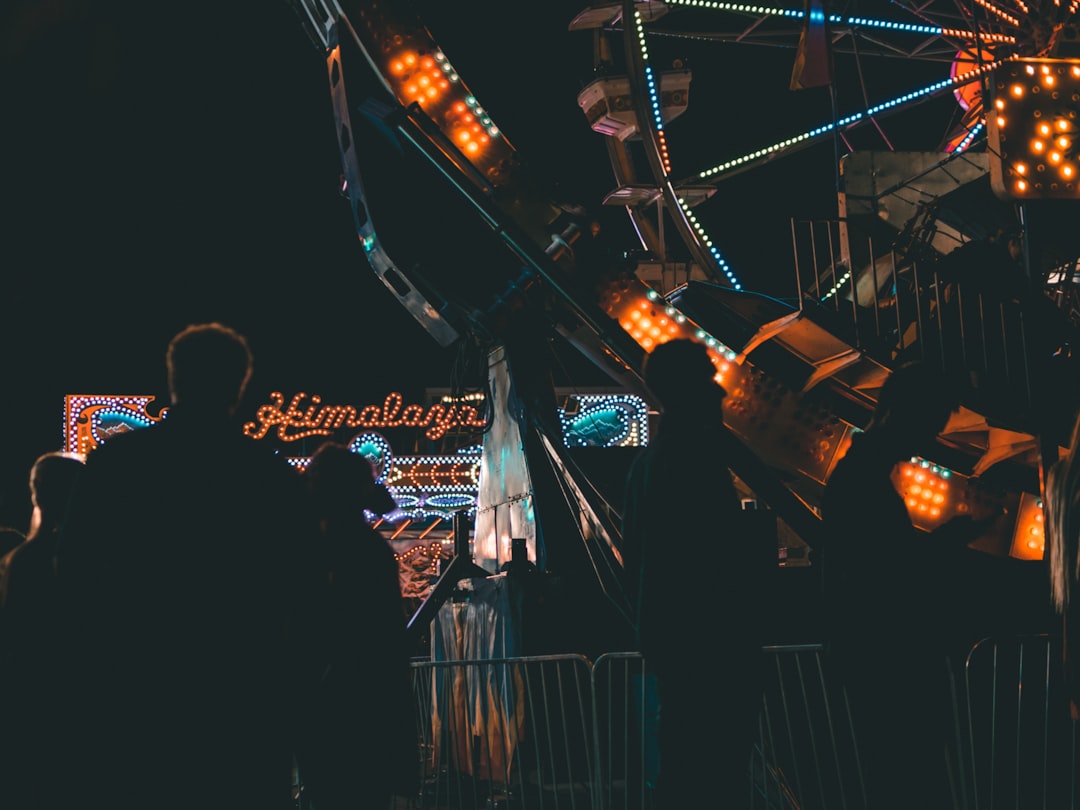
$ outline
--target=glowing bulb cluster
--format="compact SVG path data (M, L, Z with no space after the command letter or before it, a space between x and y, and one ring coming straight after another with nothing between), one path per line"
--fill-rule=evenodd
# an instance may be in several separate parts
M401 53L392 58L389 64L389 74L397 80L400 92L407 103L417 102L423 105L436 102L450 89L451 81L457 81L457 75L452 70L442 54L438 52L439 60L434 56L409 50Z
M1029 549L1037 549L1041 551L1044 545L1044 534L1042 525L1043 521L1043 514L1040 512L1033 517L1033 525L1027 528L1026 535L1026 543Z
M432 543L427 545L416 545L400 553L395 553L394 557L400 563L411 563L419 558L427 557L427 564L433 568L437 567L442 555L442 545L439 543Z
M640 446L648 443L648 409L646 403L639 397L632 395L578 395L574 398L577 404L576 412L559 409L559 417L565 444L569 447L578 446Z
M454 103L446 117L453 142L468 155L476 155L486 148L498 131L485 111L479 105L474 97L470 95L463 100Z
M926 460L915 457L900 465L901 483L900 490L913 521L932 520L940 519L952 504L949 483L952 473L947 468L941 467Z
M658 345L674 338L688 336L688 330L685 325L687 319L673 307L668 306L660 313L654 312L654 302L647 297L629 301L620 311L615 314L624 330L643 348L649 351Z
M1045 533L1043 503L1041 498L1031 493L1022 493L1018 507L1016 521L1009 553L1011 557L1024 560L1042 560L1045 550Z
M706 345L717 372L716 379L719 384L731 370L738 357L737 353L708 333L695 325L674 306L663 301L662 297L656 290L649 289L642 295L631 293L620 296L606 310L643 349L650 351L659 345L675 338L698 340Z
M1080 64L1073 60L1024 60L995 76L995 95L989 125L991 147L1000 157L1000 162L992 162L992 181L996 190L1014 198L1080 198L1077 174L1080 164L1075 143L1080 129Z
M387 62L387 77L404 104L418 103L430 115L437 120L441 118L441 126L453 143L470 159L479 158L486 155L495 139L500 137L500 131L474 96L468 93L459 75L441 49L436 48L430 51L406 49L392 55Z
M64 436L64 451L85 455L110 438L124 432L149 426L160 420L167 414L166 408L157 419L147 414L147 406L154 400L154 396L69 395L65 397Z

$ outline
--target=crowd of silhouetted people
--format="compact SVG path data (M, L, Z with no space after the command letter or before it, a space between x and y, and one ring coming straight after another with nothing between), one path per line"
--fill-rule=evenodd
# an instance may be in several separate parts
M375 483L369 460L335 443L318 449L305 473L243 436L234 414L253 370L247 339L226 325L191 325L170 341L166 357L171 406L159 425L110 438L86 457L53 451L38 458L30 473L33 514L29 531L0 561L0 689L5 697L0 744L0 807L23 810L104 806L134 810L204 807L225 810L295 808L298 783L318 810L388 806L392 796L411 792L417 773L405 619L394 552L364 515L394 507L388 493Z
M384 806L419 787L406 625L395 554L368 518L395 508L368 460L337 441L322 444L302 472L242 434L235 413L253 369L247 339L226 325L192 324L174 337L165 353L171 406L158 425L114 437L87 455L47 451L28 473L33 512L26 537L14 531L0 560L0 688L7 697L0 736L0 807L58 810L99 802L121 810L206 808L267 810L296 807L298 783L313 810ZM750 541L728 461L733 439L723 421L723 389L704 343L672 339L647 356L643 377L661 404L660 430L627 471L620 548L636 638L660 698L658 808L751 806L746 766L756 740L778 567L774 548ZM825 485L821 508L826 545L815 552L824 587L824 631L831 667L847 693L871 809L955 807L956 786L946 767L949 710L944 665L967 638L965 577L971 576L972 542L1002 516L957 517L930 533L916 529L893 479L897 463L928 451L959 406L958 387L935 366L902 364L887 376L868 426L857 433ZM1080 579L1076 509L1080 495L1080 420L1067 453L1052 469L1046 487L1048 559L1047 605L1063 617L1067 651L1077 646L1075 583ZM681 546L700 535L715 558L708 588L689 583ZM1065 677L1072 719L1080 718L1080 669L1066 652ZM693 653L721 640L723 678ZM711 522L671 508L686 499L713 509Z
M934 363L906 363L891 371L879 393L871 420L853 439L826 482L820 507L823 532L812 558L821 578L824 617L820 628L830 679L842 688L858 747L865 807L875 810L949 810L961 806L963 789L950 765L950 746L956 743L951 688L957 673L949 671L984 634L1017 632L1024 619L1006 614L1024 600L1036 627L1052 626L1050 589L1042 569L1033 589L1030 565L980 552L975 541L997 531L1006 513L960 514L929 533L915 527L895 477L899 463L929 455L961 402L962 383ZM644 379L662 405L657 434L632 465L627 478L621 539L627 587L636 609L637 644L656 683L659 705L659 769L655 795L657 808L721 806L726 809L756 807L748 763L753 758L763 686L762 645L770 643L769 604L774 597L777 560L743 522L729 467L731 438L723 423L722 402L725 393L703 343L674 339L657 347L645 360ZM1054 467L1048 487L1048 541L1055 578L1056 607L1065 617L1066 651L1079 645L1075 604L1069 589L1080 577L1076 518L1080 489L1076 460L1080 421L1067 457ZM712 561L706 587L692 581L683 546L703 542ZM1075 720L1080 702L1080 669L1066 652L1067 693ZM720 671L705 665L696 652L716 648ZM710 518L678 508L686 503L709 504Z

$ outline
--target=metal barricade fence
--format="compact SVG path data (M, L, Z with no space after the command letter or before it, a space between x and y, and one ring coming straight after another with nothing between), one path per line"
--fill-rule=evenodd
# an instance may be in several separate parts
M419 795L396 799L397 810L502 810L650 810L657 769L657 703L654 683L638 653L606 653L593 662L579 655L543 656L471 661L413 661L412 674L418 741ZM754 807L766 810L862 810L855 743L843 700L831 687L820 645L770 646L758 744L749 764ZM723 688L723 669L717 671L717 688Z
M856 735L839 679L828 672L828 661L822 644L766 646L769 673L764 688L759 739L752 762L755 808L798 808L802 810L864 810L865 802Z
M865 807L854 733L843 696L827 672L822 644L804 645L773 645L765 647L766 665L758 739L748 763L750 807L756 810L861 810ZM637 653L606 654L597 659L593 673L598 772L601 779L596 810L638 810L651 808L651 792L658 772L657 733L659 713L654 681ZM715 688L723 689L722 653ZM701 729L702 739L706 739L710 729Z
M1039 634L978 641L967 654L957 684L958 773L963 810L1080 810L1080 752L1077 723L1070 719L1065 689L1061 641L1056 635Z
M590 661L580 655L566 655L466 661L414 662L412 666L413 693L415 697L421 792L406 807L426 810L437 808L487 809L518 808L565 808L587 810L598 806L594 793L597 788Z
M658 716L655 686L639 653L605 653L593 662L579 655L440 662L417 660L412 665L420 788L416 796L396 797L393 810L650 810L658 762L656 740ZM1069 720L1062 676L1060 638L1036 635L981 641L973 646L952 681L955 737L950 756L958 810L1080 810L1080 740L1077 723ZM748 763L752 810L867 810L857 738L842 689L831 673L822 644L766 646L767 665L758 740ZM722 657L717 667L717 688L723 688Z

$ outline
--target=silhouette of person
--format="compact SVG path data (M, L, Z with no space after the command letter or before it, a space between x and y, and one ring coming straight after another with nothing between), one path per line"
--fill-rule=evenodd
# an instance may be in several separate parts
M396 507L387 490L375 483L370 461L341 443L325 442L315 451L304 475L321 529L321 557L330 588L330 613L327 621L328 667L312 697L298 763L306 797L320 810L340 808L387 808L393 795L407 795L418 787L415 725L413 720L409 665L409 652L398 564L388 541L369 523L365 511L380 515Z
M987 396L994 399L1024 391L1025 349L1020 316L1022 303L1030 300L1031 286L1021 263L1023 249L1022 234L1018 229L998 227L984 238L967 241L937 261L935 270L941 290L939 313L943 356L950 369L967 375L977 389L992 390Z
M0 559L0 690L10 698L5 707L0 749L0 782L4 787L4 804L14 807L35 807L47 774L44 764L48 760L55 719L51 714L51 696L63 681L56 656L55 638L60 617L54 565L58 535L85 461L81 455L52 451L38 457L30 469L29 484L33 510L27 539Z
M1077 584L1080 580L1080 411L1075 419L1066 455L1054 463L1048 471L1044 497L1046 522L1045 526L1052 601L1055 610L1062 618L1064 672L1070 715L1073 720L1080 720L1080 664L1076 663L1080 655L1080 601L1076 592Z
M946 362L954 369L966 369L977 387L988 392L981 404L992 409L999 402L1024 405L1030 384L1034 401L1046 400L1046 391L1058 389L1064 381L1071 385L1076 372L1067 364L1079 334L1070 319L1028 276L1024 268L1024 232L1019 226L999 226L985 238L966 242L938 261L935 269L943 290L941 321ZM1067 432L1069 416L1065 416L1062 430ZM1051 415L1043 402L1043 415Z
M53 562L60 528L69 508L71 498L85 462L83 455L58 451L44 454L37 458L31 468L29 479L32 509L30 529L23 542L0 559L0 608L20 608L24 600L40 600L41 589L48 588L54 572ZM35 545L29 546L31 540Z
M1021 264L1023 252L1023 234L1019 228L998 227L983 239L973 239L958 246L937 263L938 279L949 288L946 297L956 294L955 285L961 285L965 295L985 295L994 301L1021 301L1031 287Z
M865 431L856 435L827 481L821 504L825 542L821 554L831 661L837 666L850 702L870 808L952 807L944 749L948 715L946 658L952 637L948 624L953 614L949 589L969 543L985 528L986 522L958 516L931 533L915 528L893 478L897 463L928 452L960 403L956 387L937 366L910 362L892 371L880 391L875 411Z
M716 381L717 371L704 344L687 338L660 343L645 359L644 380L662 407L656 435L632 462L626 478L621 544L628 591L635 607L637 644L649 672L655 675L659 704L657 807L666 810L685 807L749 807L751 792L748 770L762 698L762 650L769 582L777 566L776 547L741 531L743 514L727 463L729 435L723 421L724 390ZM718 689L717 672L703 665L702 656L720 653L723 687ZM703 542L712 565L704 577L695 570Z
M171 405L161 423L114 437L90 453L59 548L58 571L68 606L70 671L81 676L64 694L68 717L59 806L74 806L99 784L111 808L290 808L297 722L293 706L325 666L311 647L323 599L312 543L317 529L299 474L281 457L242 434L237 412L254 367L246 337L221 323L199 323L179 331L167 346L166 363Z

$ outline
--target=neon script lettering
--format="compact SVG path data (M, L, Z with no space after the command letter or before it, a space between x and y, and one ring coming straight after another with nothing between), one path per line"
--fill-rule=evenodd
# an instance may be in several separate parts
M381 405L368 405L358 411L351 405L322 405L321 396L312 394L306 407L304 401L308 396L305 392L296 393L286 408L282 392L274 392L270 394L271 402L258 407L255 422L248 422L243 427L244 435L254 439L262 439L274 428L278 439L289 442L317 435L327 436L344 427L352 429L359 428L426 427L425 435L435 441L455 427L484 428L485 424L474 407L461 404L433 404L426 409L416 403L404 407L402 394L396 392L390 393Z

